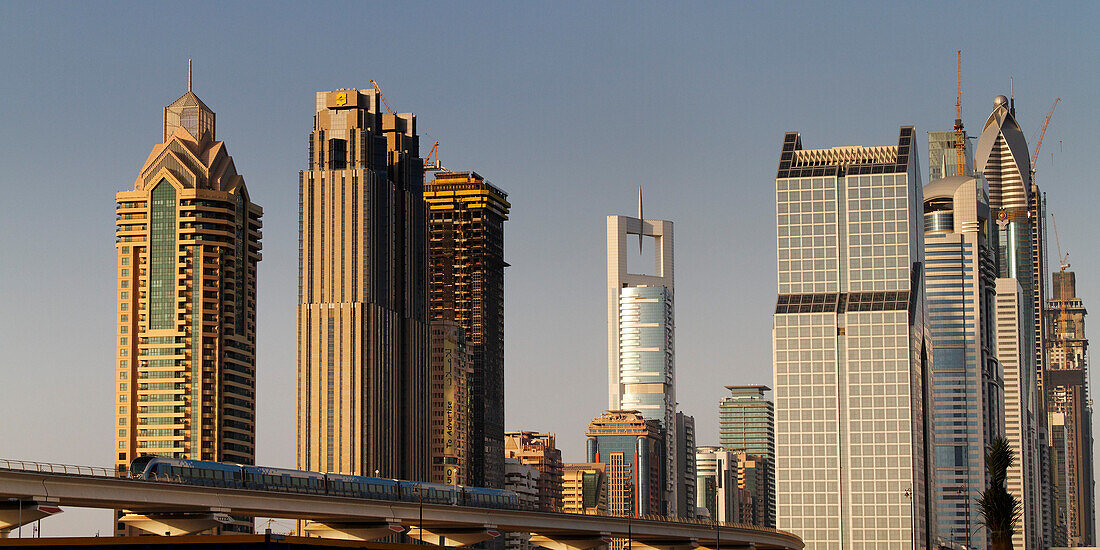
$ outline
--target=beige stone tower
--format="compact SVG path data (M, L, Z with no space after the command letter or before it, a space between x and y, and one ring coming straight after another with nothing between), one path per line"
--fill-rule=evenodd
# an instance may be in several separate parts
M317 93L314 127L309 139L309 169L299 172L298 421L297 467L306 470L418 480L430 478L430 376L429 363L427 206L423 196L423 161L419 156L416 116L410 113L386 114L378 90L344 89Z
M140 171L132 190L116 194L116 247L118 255L116 468L125 473L132 458L145 455L252 464L255 458L256 274L259 261L262 207L252 203L242 177L237 172L223 142L215 139L215 114L190 90L164 109L162 142L154 147Z

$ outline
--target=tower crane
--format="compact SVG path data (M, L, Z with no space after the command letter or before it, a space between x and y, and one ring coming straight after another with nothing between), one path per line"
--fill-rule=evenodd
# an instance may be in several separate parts
M395 113L390 107L387 102L379 86L375 80L371 79L370 82L375 90L377 91L385 109L386 109L387 113L391 115Z
M1033 181L1036 169L1035 167L1047 128L1057 105L1060 101L1060 97L1054 101L1051 109L1046 117L1042 126L1038 140L1031 160L1030 175Z
M954 128L955 134L955 146L957 157L957 175L962 176L966 174L965 134L961 117L961 50L957 50L957 86L956 109L956 116Z

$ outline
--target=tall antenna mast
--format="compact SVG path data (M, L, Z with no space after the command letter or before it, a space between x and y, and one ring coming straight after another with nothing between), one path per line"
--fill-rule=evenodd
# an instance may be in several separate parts
M188 64L188 71L187 90L190 92L192 89L192 61L189 57Z
M956 110L956 116L954 128L955 134L955 146L957 158L957 175L962 176L966 176L966 143L961 114L961 50L957 50L957 87Z
M638 220L644 220L643 213L642 191L642 187L639 185L638 194ZM643 245L642 240L642 235L639 231L638 240L639 250L639 254L641 254Z

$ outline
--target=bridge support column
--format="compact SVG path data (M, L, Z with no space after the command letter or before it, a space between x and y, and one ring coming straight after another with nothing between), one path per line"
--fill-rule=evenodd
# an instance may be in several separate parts
M404 532L404 528L397 520L391 521L369 522L309 522L303 529L308 536L316 536L329 539L364 541L372 541Z
M0 502L0 538L7 538L12 530L58 513L63 512L59 507L46 503L42 503L35 500L29 500L21 501L17 499L9 501Z
M187 514L181 513L159 514L142 514L128 513L117 521L154 534L173 536L194 534L198 533L233 523L233 518L225 513L211 513Z
M552 550L589 550L606 547L611 541L611 537L606 533L601 533L600 536L591 536L563 534L549 534L531 533L530 542L533 545L540 546Z
M447 527L421 528L417 526L410 526L406 534L410 537L431 544L456 547L471 545L498 537L502 534L496 530L496 525L486 525L479 528L451 528Z

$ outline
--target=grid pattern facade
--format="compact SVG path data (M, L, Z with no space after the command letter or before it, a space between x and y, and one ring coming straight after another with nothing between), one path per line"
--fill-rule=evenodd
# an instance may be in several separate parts
M238 175L222 141L215 141L214 114L190 90L165 109L164 142L155 146L134 182L134 189L116 194L116 248L118 256L117 408L116 469L125 473L132 459L145 455L252 464L255 460L256 270L260 255L262 209L250 201L242 176ZM168 114L185 110L203 124L187 126ZM249 523L243 520L224 530L244 530ZM115 531L124 535L128 528L118 524Z
M422 195L423 163L419 156L414 114L383 114L377 90L318 92L314 125L309 142L308 169L299 173L299 234L297 467L307 470L427 481L430 475L430 368L429 364L427 208Z
M930 370L921 267L923 232L918 231L922 192L911 127L901 128L897 147L848 147L803 151L798 133L786 134L776 181L779 305L784 294L840 294L835 307L821 311L778 309L774 319L773 346L776 428L777 527L799 533L809 547L820 549L857 549L930 548L929 519L932 482L927 467L931 427L923 412L927 410ZM884 294L879 307L849 307L848 293L901 293L888 300Z
M504 267L504 226L510 207L505 193L474 172L439 172L424 192L430 209L429 218L431 269L430 309L432 318L456 322L465 330L472 359L470 385L469 418L469 447L471 455L478 457L468 462L467 480L473 485L500 488L503 482L504 432Z

